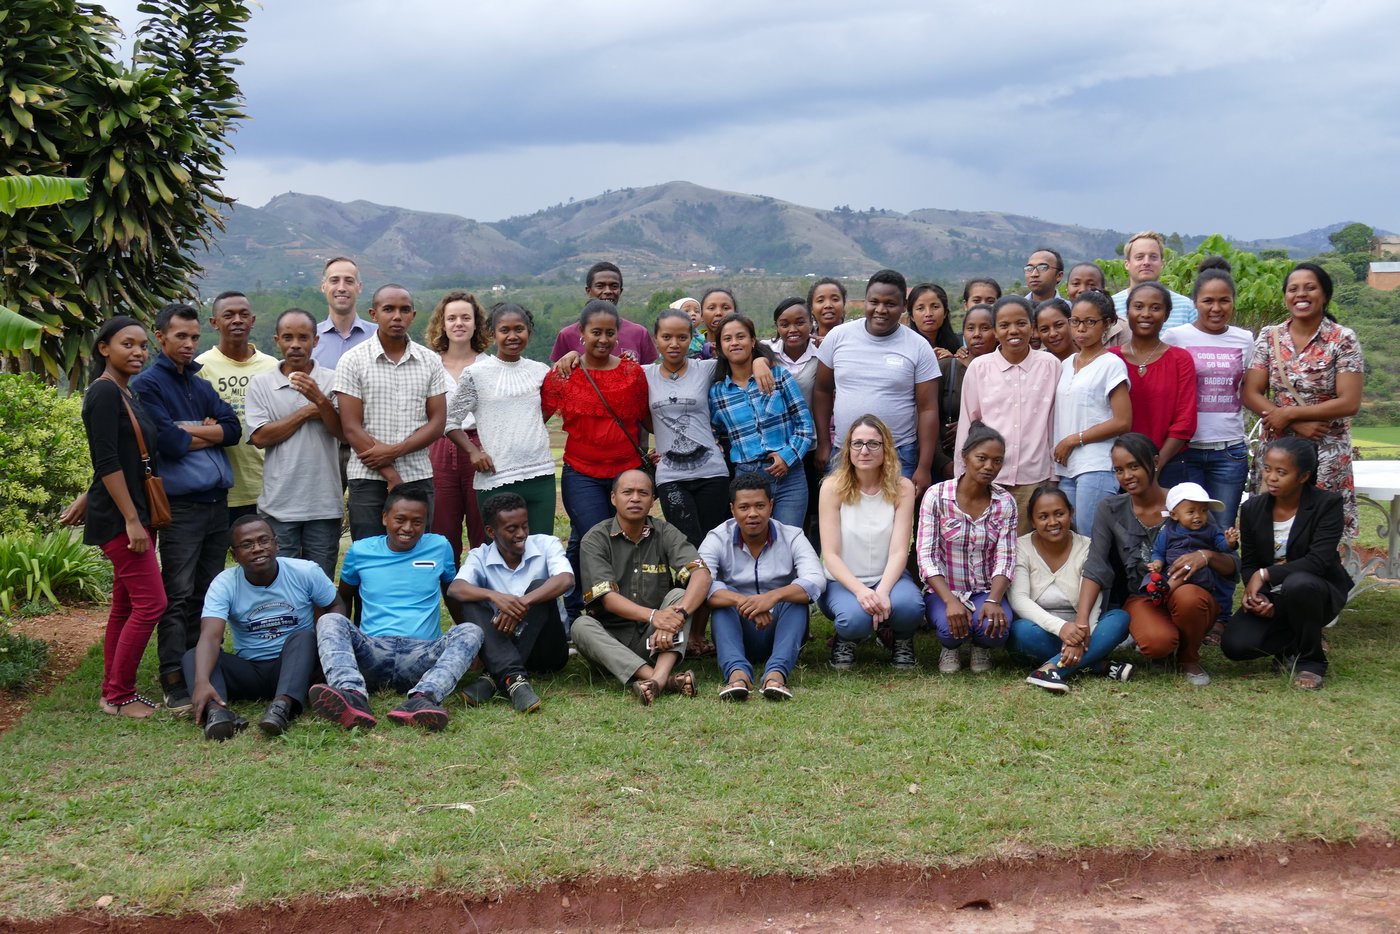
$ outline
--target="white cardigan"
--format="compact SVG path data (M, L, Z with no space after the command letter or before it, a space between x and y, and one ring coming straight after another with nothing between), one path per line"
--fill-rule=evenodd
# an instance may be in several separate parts
M1078 601L1082 579L1081 575L1090 547L1090 538L1072 532L1072 544L1068 558L1058 571L1052 572L1033 544L1031 532L1019 537L1016 567L1009 594L1009 601L1017 617L1028 619L1047 631L1058 636L1066 622L1040 606L1037 600L1052 583L1072 601ZM1097 602L1091 610L1088 620L1091 632L1097 624L1101 606Z

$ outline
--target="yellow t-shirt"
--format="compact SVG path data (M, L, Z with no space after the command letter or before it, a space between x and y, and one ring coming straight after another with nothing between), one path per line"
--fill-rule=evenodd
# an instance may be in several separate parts
M244 406L248 383L254 375L273 369L279 364L276 358L258 351L250 344L253 354L247 361L239 362L228 358L216 346L197 356L194 360L201 365L198 375L211 383L220 397L234 408L242 425L244 421ZM249 443L245 429L239 443L226 449L230 459L234 476L234 484L228 492L228 506L233 507L255 505L261 491L264 453Z

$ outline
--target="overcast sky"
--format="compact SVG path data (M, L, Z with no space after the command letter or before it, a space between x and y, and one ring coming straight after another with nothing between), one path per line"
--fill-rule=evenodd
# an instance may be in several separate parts
M1269 238L1349 219L1400 231L1400 58L1394 50L1400 15L1388 0L1178 0L1174 3L881 0L688 0L465 3L455 0L265 0L252 14L240 77L251 119L237 133L225 191L256 207L286 190L454 213L489 222L610 189L680 180L816 206L998 210L1089 226ZM132 0L106 4L128 30L140 20Z

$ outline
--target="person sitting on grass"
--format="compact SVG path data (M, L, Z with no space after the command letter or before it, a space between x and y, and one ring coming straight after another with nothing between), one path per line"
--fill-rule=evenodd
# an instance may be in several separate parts
M315 561L279 557L275 530L264 516L246 515L234 521L230 535L233 556L238 566L223 571L212 581L204 601L200 635L196 647L186 652L181 663L186 683L192 685L193 715L203 728L206 739L224 741L247 727L247 721L227 708L231 700L270 700L258 725L269 737L283 734L305 706L308 686L317 662L314 620L327 613L344 613L344 607L332 583ZM222 651L225 628L232 629L234 653Z
M440 622L440 599L457 572L450 543L441 535L423 532L429 523L429 492L419 487L397 487L387 494L382 519L386 534L358 539L343 558L339 590L344 606L353 606L357 596L362 607L359 627L341 613L326 613L317 623L317 643L327 683L312 685L309 694L313 711L347 728L372 728L376 723L367 698L368 691L383 687L408 693L405 701L389 713L390 720L435 731L445 728L449 717L441 704L473 662L484 640L479 626L461 621L443 633ZM455 621L460 619L461 607L450 598L447 606Z
M571 633L578 653L587 661L613 675L636 695L643 705L649 705L664 692L696 695L695 676L689 671L673 674L674 666L685 656L686 646L684 633L689 619L708 594L712 576L696 550L677 528L648 516L655 499L651 478L640 469L622 471L613 484L611 499L616 514L585 531L581 545L582 591L589 612L574 619Z
M518 493L499 493L487 499L482 510L488 541L469 552L447 594L463 604L463 619L480 627L485 635L481 654L486 671L461 692L470 707L484 706L502 689L508 695L516 712L527 713L538 711L542 703L527 679L527 670L557 672L568 664L568 641L556 600L572 589L574 578L563 547L553 534L530 534L529 505Z
M719 694L722 700L744 701L752 693L754 663L766 666L760 688L767 699L778 701L792 699L788 681L807 631L808 607L825 589L825 573L819 558L800 528L773 521L773 495L767 479L757 472L738 475L729 486L731 518L709 532L700 548L700 557L713 575L709 598L719 664L726 681Z

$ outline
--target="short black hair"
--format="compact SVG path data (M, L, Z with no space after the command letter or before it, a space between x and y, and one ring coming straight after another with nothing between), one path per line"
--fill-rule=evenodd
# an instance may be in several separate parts
M1310 440L1301 436L1292 435L1281 437L1269 443L1263 454L1277 449L1289 455L1293 460L1296 470L1301 474L1308 474L1311 483L1316 483L1318 460L1318 450L1316 444Z
M430 498L426 490L411 487L406 489L401 485L387 494L381 513L386 515L399 501L407 501L422 504L426 510L431 510Z
M1046 246L1040 246L1030 252L1032 256L1038 252L1045 252L1049 253L1054 257L1057 271L1064 271L1064 262L1062 256L1058 251Z
M740 492L752 490L762 490L770 501L773 499L772 485L767 477L758 472L746 472L737 474L729 486L729 502L732 504L737 501L737 497Z
M247 298L246 294L240 291L234 290L228 290L218 294L213 300L211 304L211 313L216 314L219 304L223 301L230 298L239 297Z
M989 285L993 288L996 298L1000 298L1003 293L1001 286L995 279L988 277L975 277L968 280L965 284L962 296L962 300L965 304L970 296L972 287L977 284L984 284Z
M305 316L311 323L314 329L318 323L314 315L308 310L298 307L293 307L284 310L276 318L274 324L274 333L280 330L281 325L284 319L290 315L295 315L299 314Z
M272 527L271 522L265 517L257 513L250 513L239 516L231 524L229 530L229 535L230 545L232 545L235 533L239 529L247 525L255 523L260 523L266 525L270 531L276 532Z
M171 303L162 307L155 316L154 325L157 331L165 331L169 326L172 319L177 317L186 320L194 320L197 324L200 320L199 312L192 306L186 303Z
M601 261L593 264L586 272L585 287L591 287L597 274L606 271L614 273L618 276L620 286L622 283L622 274L620 268L614 263L607 261Z
M412 293L404 286L394 282L390 282L382 285L377 288L372 295L371 302L371 306L377 305L379 296L383 291L391 289L397 289L402 291L409 296L411 302L412 300Z
M655 482L653 477L639 466L626 469L622 471L614 478L610 488L610 493L616 493L619 487L621 479L626 473L633 472L638 472L648 479L653 492L655 491Z
M528 510L528 504L518 493L504 492L493 495L482 505L482 518L486 527L494 527L499 516L503 513L512 512L523 509Z
M867 294L872 286L882 284L892 286L898 289L902 301L908 291L906 278L896 270L886 268L879 270L871 276L867 282L866 289Z

